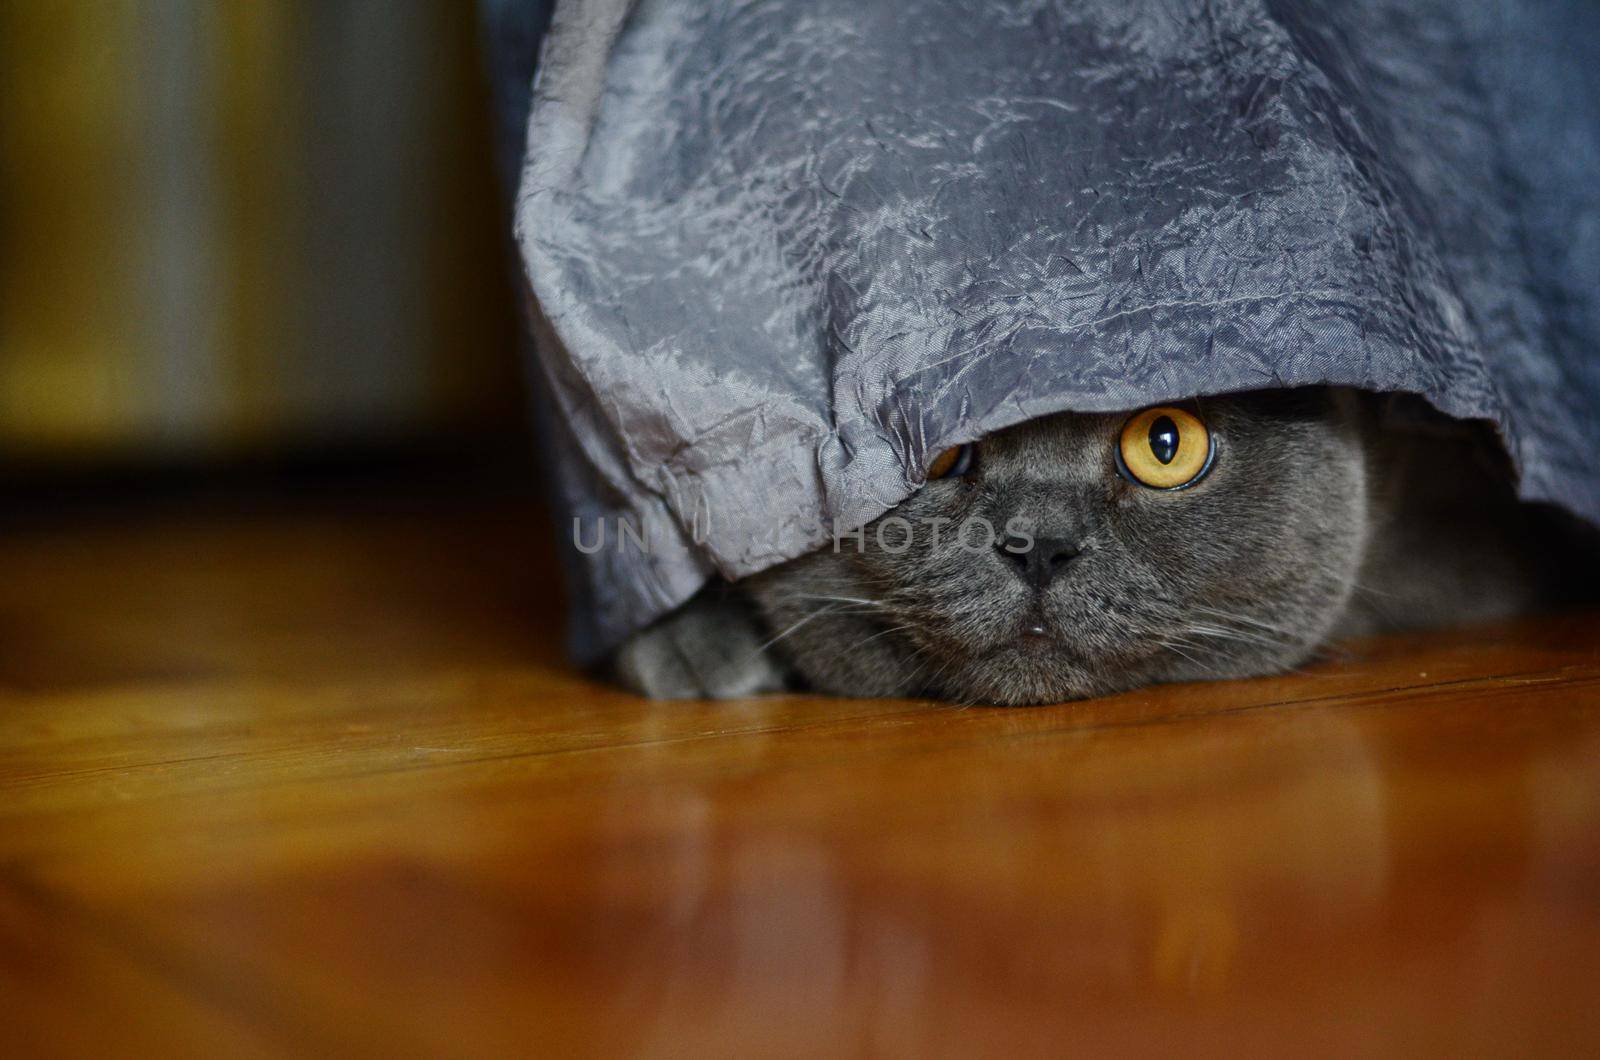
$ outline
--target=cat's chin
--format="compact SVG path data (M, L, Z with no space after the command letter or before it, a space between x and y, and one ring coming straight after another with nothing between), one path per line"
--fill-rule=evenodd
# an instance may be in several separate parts
M1053 704L1087 698L1107 692L1104 681L1059 643L1049 638L1025 635L974 658L947 679L946 695L961 702L1006 706Z

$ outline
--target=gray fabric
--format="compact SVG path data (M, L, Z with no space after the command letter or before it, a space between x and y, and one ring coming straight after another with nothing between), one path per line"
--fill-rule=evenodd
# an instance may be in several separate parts
M552 399L582 461L563 488L571 508L588 518L621 514L651 529L653 553L609 547L582 561L588 610L576 642L590 656L687 598L714 571L735 579L811 549L883 512L916 489L934 452L1023 420L1061 410L1117 410L1200 394L1326 383L1423 394L1442 412L1496 423L1521 473L1521 492L1600 522L1600 364L1593 352L1600 325L1600 4L1495 0L1076 0L744 0L561 0L544 46L517 209L517 235L546 333L539 354Z

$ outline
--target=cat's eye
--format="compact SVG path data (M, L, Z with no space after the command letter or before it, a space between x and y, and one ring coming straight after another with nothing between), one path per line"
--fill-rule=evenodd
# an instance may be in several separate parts
M1145 410L1131 417L1123 427L1117 449L1118 470L1129 480L1154 489L1175 490L1194 485L1209 471L1215 457L1215 443L1205 425L1193 414L1180 408L1163 406Z
M972 469L974 461L974 445L968 444L946 449L937 456L928 468L927 477L929 481L968 474Z

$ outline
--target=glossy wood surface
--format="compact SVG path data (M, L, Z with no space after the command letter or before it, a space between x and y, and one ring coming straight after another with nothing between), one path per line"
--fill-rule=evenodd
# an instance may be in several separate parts
M1600 1048L1600 615L1355 644L1301 673L1270 680L1169 687L1052 708L992 709L798 696L728 703L649 704L590 681L560 663L556 592L536 516L515 507L95 518L12 526L0 534L0 1053L43 1054L708 1055L1589 1054Z

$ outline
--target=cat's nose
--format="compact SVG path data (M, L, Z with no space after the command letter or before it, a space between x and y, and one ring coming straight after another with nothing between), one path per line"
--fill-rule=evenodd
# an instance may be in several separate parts
M998 542L997 549L1000 555L1012 563L1026 582L1041 591L1080 554L1081 550L1074 542L1062 538L1032 537L1008 535Z

